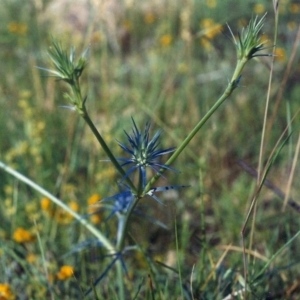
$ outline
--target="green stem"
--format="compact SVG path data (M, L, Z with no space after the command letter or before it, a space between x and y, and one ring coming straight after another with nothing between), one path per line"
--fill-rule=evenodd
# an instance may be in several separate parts
M123 215L118 218L118 222L117 241L117 246L116 244L117 253L120 254L122 253L124 239L125 237L125 232L127 227L124 222L125 220L125 216ZM119 292L119 299L124 299L124 273L121 259L118 259L116 263L117 271L117 280L119 289L118 294Z
M118 252L121 252L123 248L125 237L127 230L128 225L129 223L130 217L140 198L137 196L136 195L132 203L128 209L125 215L122 215L119 219L118 234L117 239L116 248Z
M116 262L118 286L119 290L118 289L119 298L120 300L124 300L125 299L124 284L124 274L123 269L122 262L119 258Z
M43 188L28 178L16 171L0 161L0 168L2 169L24 183L31 187L38 192L48 198L63 209L70 214L99 240L103 246L107 249L109 253L116 253L115 248L105 236L84 218L71 209L59 199L54 196Z
M71 87L77 104L76 108L78 112L88 125L96 138L114 166L118 172L119 172L133 192L136 192L136 189L129 177L128 177L123 169L115 157L112 153L99 132L90 118L86 109L85 104L85 100L83 100L80 87L78 80L76 80L73 86L72 84Z
M241 73L244 67L248 60L244 59L242 60L238 60L237 65L234 72L231 80L223 94L211 108L190 133L173 154L166 163L166 165L170 165L180 154L185 148L192 139L201 128L208 120L223 102L230 96L233 91L238 85L238 81ZM128 210L122 222L122 226L119 227L120 232L118 234L118 238L116 247L118 251L122 250L125 237L125 234L127 230L129 220L132 213L139 200L141 199L143 195L140 195L135 198L132 204ZM144 194L146 194L155 182L162 174L166 169L161 169L159 173L158 173L149 181L144 190Z
M92 131L94 135L107 155L112 163L124 179L125 177L126 182L132 190L134 193L136 189L135 187L125 172L116 159L112 153L102 137L94 125L89 116L84 106L83 111L84 113L81 115Z
M176 150L166 163L167 166L171 165L177 158L186 147L196 134L209 119L226 99L231 95L234 89L238 87L239 78L244 67L248 60L244 58L245 59L238 60L236 67L231 80L228 85L226 89L222 95L206 114L199 122L184 140L181 144ZM148 192L152 186L158 179L166 169L162 169L149 181L144 190L144 194Z

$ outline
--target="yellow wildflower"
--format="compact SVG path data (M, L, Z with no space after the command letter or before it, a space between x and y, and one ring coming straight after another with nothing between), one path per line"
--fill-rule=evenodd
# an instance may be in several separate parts
M60 208L55 211L55 217L56 221L60 224L65 224L63 225L69 224L72 220L73 219L72 215L71 215L64 210Z
M19 243L32 242L34 240L34 236L27 230L21 227L20 227L16 229L13 235L13 239L17 242Z
M31 253L26 256L26 261L30 263L30 264L35 262L37 260L37 256L35 254Z
M152 13L146 13L144 16L144 22L147 24L153 24L155 21L155 15Z
M289 9L291 13L295 14L300 13L300 4L292 3L291 5L290 3Z
M294 31L297 27L297 23L295 21L291 21L287 23L287 29L290 31Z
M92 205L100 201L101 200L101 196L100 195L95 193L96 194L94 194L88 198L88 205Z
M61 267L59 272L56 275L59 280L65 280L71 277L74 273L74 269L73 267L68 265L65 265Z
M0 283L0 300L11 300L15 299L15 297L12 292L9 284L5 283Z
M27 33L28 27L26 24L17 22L10 22L7 26L9 32L14 34L25 35Z
M204 18L206 19L201 20L200 25L201 28L208 28L214 26L215 23L213 19L209 18Z
M42 210L46 211L50 211L51 209L51 200L45 197L46 198L42 198L41 202L41 206Z
M98 210L98 207L89 207L88 209L88 213L91 214L92 214L90 218L91 222L95 224L97 224L101 222L101 217L97 214L94 213ZM101 200L101 196L98 194L93 194L88 200L88 205L90 205L90 206L95 204Z
M265 9L265 6L262 4L257 4L254 6L254 10L255 14L260 14L264 13Z
M213 48L213 47L210 41L206 38L201 38L200 41L201 46L207 50L212 50Z
M69 204L69 206L73 211L78 212L79 210L79 206L77 202L73 201L72 200Z
M102 220L100 216L98 215L100 214L94 214L90 217L90 221L94 224L99 224L101 221Z
M49 215L52 216L54 216L55 212L55 208L52 205L52 204L51 200L45 197L46 198L42 198L40 204L42 211L43 211Z
M280 62L284 62L286 59L286 54L285 49L284 49L280 47L279 47L275 49L275 59L279 61Z
M68 224L72 221L74 217L69 213L66 211L62 209L57 209L55 215L55 217L58 223L63 224ZM68 205L73 211L78 212L79 210L79 206L75 201L71 201Z
M220 33L223 27L221 24L217 23L215 23L213 19L208 18L204 18L200 23L200 26L203 30L204 28L205 34L203 35L209 39L213 39L216 35Z
M169 46L172 42L173 41L173 37L169 34L164 34L166 35L161 36L160 41L159 39L161 46L165 47Z

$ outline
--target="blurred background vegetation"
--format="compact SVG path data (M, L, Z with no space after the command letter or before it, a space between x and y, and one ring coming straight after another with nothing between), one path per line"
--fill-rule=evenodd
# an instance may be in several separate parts
M223 92L235 66L236 54L226 22L235 34L246 26L252 15L261 16L268 11L262 38L270 48L264 51L271 53L274 39L274 10L271 1L171 0L158 1L116 0L81 0L76 1L36 0L3 0L0 12L0 61L0 159L41 185L82 214L91 212L89 205L116 192L118 177L109 163L100 161L106 158L90 131L72 111L61 107L67 104L62 94L66 91L66 85L51 78L35 67L50 67L47 52L53 38L61 41L64 47L76 46L78 56L86 47L90 47L89 65L82 79L87 97L87 106L92 118L117 157L122 155L116 141L124 141L125 137L123 130L130 131L132 116L140 127L150 120L154 131L163 128L162 147L177 146ZM240 231L255 188L255 180L237 165L237 161L242 160L253 167L257 167L271 59L259 58L249 63L244 71L240 86L189 145L185 152L173 165L180 173L169 172L157 185L191 185L191 188L160 195L166 207L145 199L140 205L140 214L156 218L169 228L165 229L137 215L132 223L130 244L139 243L150 257L176 268L174 224L176 218L184 280L189 281L194 264L203 271L206 267L197 265L204 240L212 261L217 261L224 251L224 245L241 246ZM0 260L0 292L6 289L7 293L1 299L48 299L53 292L60 299L82 299L82 293L103 270L103 261L107 262L95 244L86 250L65 256L69 251L78 250L77 246L90 237L72 218L36 193L1 171L0 176ZM266 137L267 141L263 157L265 161L291 118L299 108L300 78L299 48L295 45L300 16L300 5L298 1L282 0L279 5L279 29ZM254 247L263 257L270 257L299 229L299 214L289 206L282 212L283 200L265 188L259 199ZM299 241L295 241L275 267L289 267L275 273L258 293L279 294L298 282L293 295L300 294L299 282L300 270L295 263L299 261ZM270 171L269 178L278 188L285 190L288 180L296 145L294 134ZM128 259L128 288L133 294L142 278L150 272L144 255L132 254ZM238 251L229 251L222 265L224 269L242 270L242 254ZM101 212L90 219L113 239L115 231L114 222L104 222L106 214ZM113 290L113 274L107 276L101 285L103 295ZM297 200L299 182L294 180L290 195ZM292 129L299 130L299 117L292 123ZM218 299L213 292L202 299ZM74 270L75 278L71 277L68 266ZM295 179L299 174L299 168L295 168ZM35 231L39 231L40 241L36 238ZM173 295L166 286L166 294ZM202 200L205 214L201 213ZM292 60L293 46L296 52Z

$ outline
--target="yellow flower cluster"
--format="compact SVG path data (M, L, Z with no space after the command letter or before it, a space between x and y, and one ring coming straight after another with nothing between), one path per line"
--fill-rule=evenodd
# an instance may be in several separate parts
M55 209L52 205L52 203L50 199L46 198L42 198L40 204L42 210L50 217L54 217L57 222L64 225L68 224L73 220L73 216L66 211L60 208ZM75 201L70 201L68 205L73 211L78 212L79 210L79 206L77 202Z
M14 294L12 292L9 284L5 283L0 283L0 300L14 300L15 298Z
M68 224L73 220L73 216L71 215L67 212L60 208L57 208L53 207L51 200L45 197L41 199L40 205L42 210L43 211L50 217L54 217L56 221L60 224L64 224L64 225ZM91 216L90 218L92 223L97 224L101 222L101 217L97 211L99 210L99 205L97 206L92 206L101 200L101 196L98 194L93 194L93 195L89 197L87 202L90 207L88 209L88 213L92 215ZM73 211L78 212L79 210L79 206L77 202L73 201L70 201L68 205Z
M168 34L164 34L166 35L162 35L159 40L161 46L165 47L170 46L173 40L173 39L172 35Z
M275 50L275 59L280 62L285 62L286 60L286 52L284 48L278 47Z
M258 15L259 14L263 14L265 11L265 6L262 4L256 4L254 7L254 13Z
M47 198L42 198L41 203L41 209L44 211L49 212L51 209L51 200Z
M31 242L35 240L35 238L33 234L27 230L21 227L20 227L16 229L13 235L13 239L18 243L22 243Z
M210 41L217 35L220 34L223 27L221 24L217 23L215 23L213 19L209 18L206 18L202 20L201 19L200 26L202 32L200 42L202 46L208 50L212 49L212 45Z
M101 222L101 218L99 214L97 212L99 209L100 204L98 207L92 206L101 200L101 196L98 194L93 194L88 200L88 204L90 207L88 209L88 213L92 215L91 216L90 219L92 223L97 224L99 224Z
M212 39L221 32L221 31L223 27L221 24L217 23L215 23L213 19L209 18L204 18L200 23L200 28L204 30L204 34L206 38L211 39Z
M59 280L65 280L71 277L71 275L72 277L74 273L74 269L73 267L68 265L65 265L61 267L59 272L56 275Z
M64 210L59 208L59 209L56 210L55 214L55 218L58 223L61 224L65 225L71 223L74 217L70 214ZM68 205L73 211L78 212L79 210L79 206L77 202L73 201L70 201Z

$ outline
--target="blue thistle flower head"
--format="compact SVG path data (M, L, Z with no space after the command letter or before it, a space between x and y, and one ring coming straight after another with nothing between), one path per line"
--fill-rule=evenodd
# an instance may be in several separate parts
M118 213L121 214L125 214L133 201L135 196L134 196L130 190L126 190L110 197L108 197L102 200L101 202L107 202L112 200L113 201L113 205L111 209L111 212L107 219L107 220L111 218L113 215Z
M166 165L159 162L161 156L172 152L176 149L174 147L165 149L159 149L159 139L162 132L161 130L157 131L151 139L149 133L151 123L148 122L145 127L144 132L142 132L138 129L134 120L132 118L133 126L132 133L131 135L124 131L127 137L129 144L127 145L118 142L119 146L126 152L130 154L130 158L119 158L119 160L123 162L122 166L130 166L129 170L126 173L126 177L130 175L134 171L138 170L143 183L143 187L145 186L146 178L146 168L148 167L155 171L155 172L159 172L159 169L164 169L175 170L170 167Z

